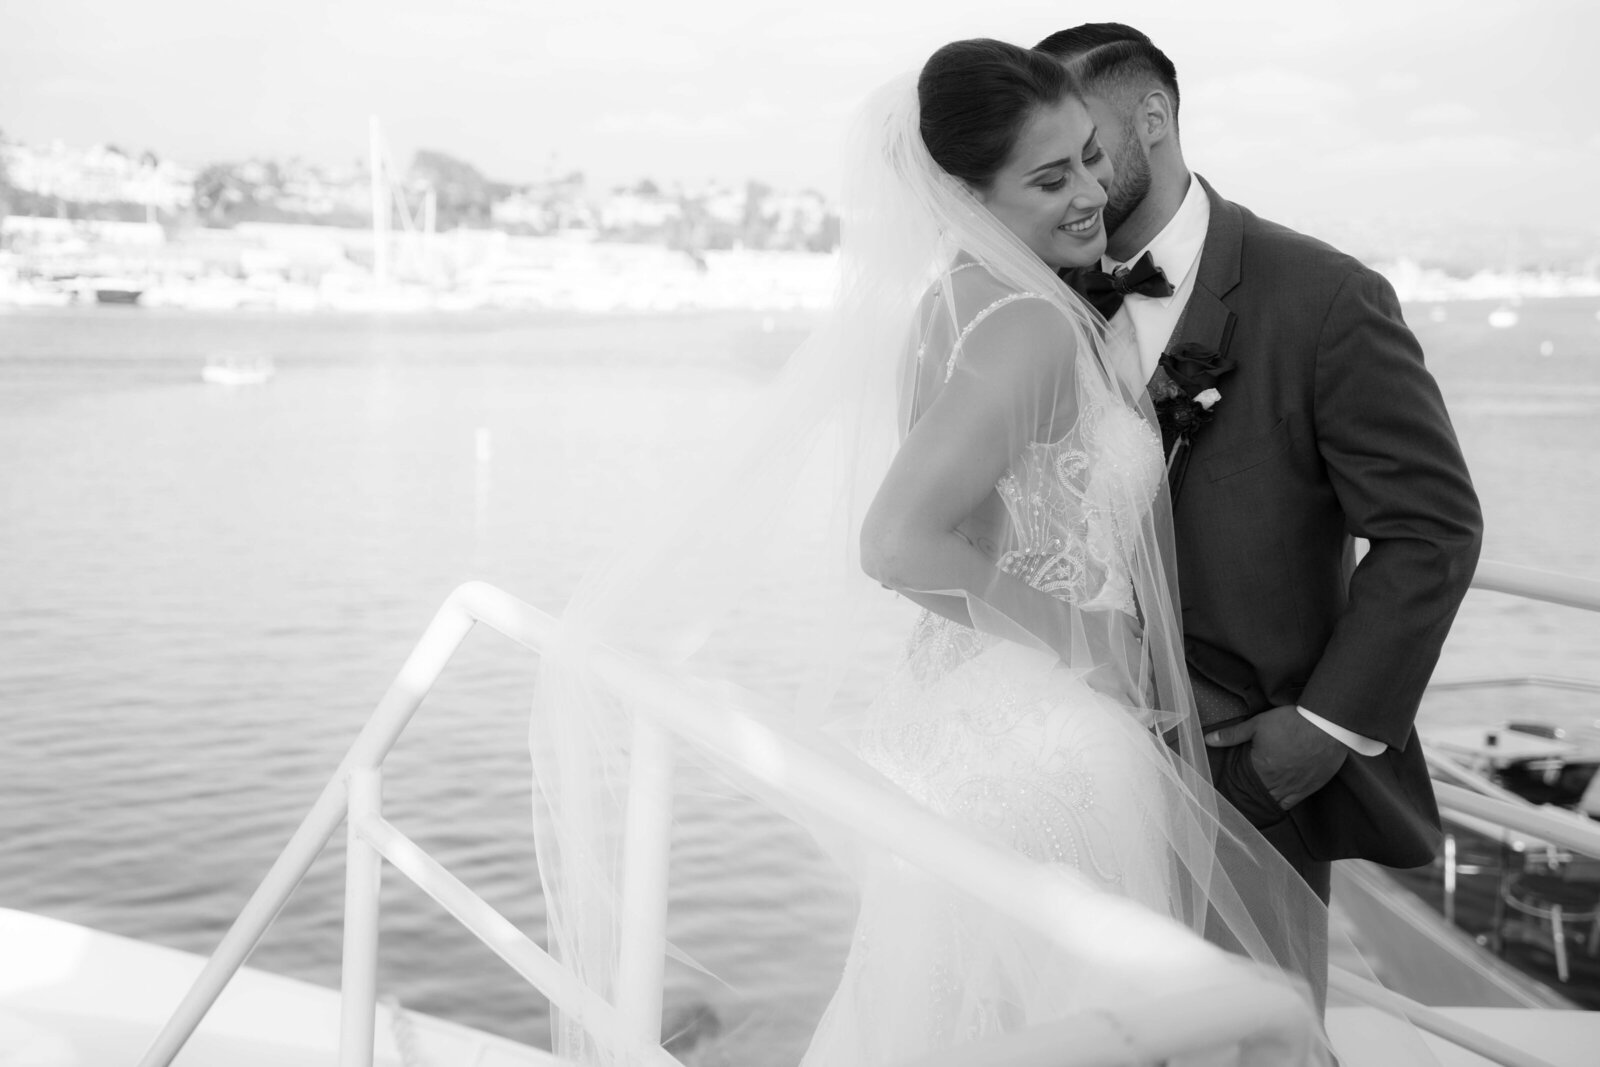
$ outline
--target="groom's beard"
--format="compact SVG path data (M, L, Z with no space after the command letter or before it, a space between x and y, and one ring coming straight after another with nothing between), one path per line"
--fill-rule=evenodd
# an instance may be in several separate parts
M1108 201L1102 213L1107 235L1113 235L1141 204L1150 191L1151 171L1148 159L1135 133L1130 128L1113 154L1114 179L1108 193Z

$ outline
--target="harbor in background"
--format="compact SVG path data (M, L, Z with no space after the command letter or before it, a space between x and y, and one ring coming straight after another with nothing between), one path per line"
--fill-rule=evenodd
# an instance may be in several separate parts
M442 599L463 580L484 579L547 611L560 612L589 562L640 531L649 500L728 446L724 434L818 319L812 312L539 313L296 314L75 306L0 314L0 558L6 559L0 713L10 740L0 757L0 833L8 843L0 900L13 907L208 954L335 765ZM1600 298L1525 300L1515 327L1488 326L1495 301L1406 308L1441 385L1486 512L1485 557L1600 577L1600 466L1593 461L1600 406ZM474 636L395 751L395 820L537 940L543 933L528 813L527 716L535 665ZM776 820L729 823L692 808L678 815L685 856L672 921L775 931L757 1001L774 1004L829 988L851 916L816 913L806 889L831 875L811 843ZM535 1044L546 1038L544 1009L495 957L439 916L433 903L397 885L385 890L380 990L407 1006ZM1600 622L1575 612L1477 591L1466 599L1435 677L1444 680L1515 674L1599 676ZM343 849L332 848L253 959L263 969L337 985ZM1487 725L1511 718L1589 725L1592 703L1490 695L1425 704L1423 724ZM208 358L218 353L272 358L270 382L222 388L200 380ZM670 974L670 1006L708 997L700 976L680 968ZM771 575L773 604L806 595L792 577ZM771 1063L802 1033L773 1038Z

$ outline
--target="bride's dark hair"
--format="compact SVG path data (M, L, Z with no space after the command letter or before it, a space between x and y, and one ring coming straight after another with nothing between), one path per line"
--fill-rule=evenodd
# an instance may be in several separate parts
M922 69L917 82L921 136L935 162L949 174L977 188L986 189L1012 151L1022 127L1037 107L1054 103L1075 89L1072 81L1058 60L1042 53L990 38L951 42L932 54Z

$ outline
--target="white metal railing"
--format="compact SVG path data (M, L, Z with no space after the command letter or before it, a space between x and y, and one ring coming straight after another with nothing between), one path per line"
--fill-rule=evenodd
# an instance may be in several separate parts
M483 583L467 583L452 593L425 631L334 774L161 1031L141 1058L139 1067L168 1067L257 944L341 823L349 818L340 1067L370 1067L374 1042L379 861L386 858L444 906L556 1006L606 1044L639 1063L677 1067L677 1061L660 1049L656 1033L642 1048L630 1036L642 1032L641 1024L625 1025L620 1011L600 997L381 818L381 763L473 626L480 622L532 649L544 648L560 634L556 621ZM664 893L658 911L664 915Z
M1484 560L1479 562L1471 584L1473 588L1510 594L1525 598L1574 607L1589 611L1600 612L1600 580L1583 578L1535 568Z
M1419 1028L1507 1067L1550 1067L1547 1061L1473 1028L1451 1017L1391 991L1378 984L1334 967L1330 972L1330 988L1406 1019Z
M1501 861L1498 866L1500 899L1508 900L1511 855L1544 848L1553 863L1566 863L1562 851L1600 859L1600 824L1582 814L1551 805L1538 805L1491 780L1483 763L1465 765L1436 747L1424 745L1424 754L1434 778L1433 789L1442 816L1448 824L1443 851L1443 912L1446 922L1455 923L1458 873L1484 869L1459 865L1457 835L1450 827L1461 828L1501 844ZM1472 584L1476 588L1600 613L1600 582L1547 571L1486 561L1480 564ZM1491 688L1546 688L1600 694L1600 681L1531 674L1434 682L1429 689L1436 692L1480 690ZM1554 910L1552 928L1559 977L1564 983L1567 973L1560 909ZM1498 904L1491 937L1496 944L1500 937ZM1469 762L1478 759L1479 753L1468 752Z
M375 1025L378 885L382 859L410 878L585 1030L632 1062L679 1067L659 1045L666 855L664 804L651 804L652 814L626 828L624 951L616 1006L602 999L381 816L381 763L474 623L482 623L536 651L562 638L555 619L483 583L468 583L450 594L335 773L142 1060L141 1067L167 1067L256 945L342 821L349 819L340 1064L344 1067L371 1067ZM678 734L809 807L1069 947L1090 952L1104 950L1103 930L1118 930L1116 950L1149 955L1154 980L1182 967L1214 976L1181 1012L1167 1012L1155 1047L1169 1053L1227 1043L1268 1049L1296 1046L1310 1022L1303 1002L1285 986L1267 980L1173 921L967 834L908 798L857 776L761 723L738 707L733 694L643 666L614 651L589 649L596 671L651 715L641 717L630 781L645 799L664 796L671 775L662 730ZM1067 1051L1055 1060L1061 1065L1098 1062L1087 1045L1083 1056ZM1118 1031L1147 1021L1130 1018Z
M1288 988L1261 977L1173 921L971 836L904 796L867 781L746 714L730 693L646 667L602 646L589 649L596 671L650 714L639 718L633 745L624 873L624 936L616 1005L604 1000L382 817L381 768L384 759L471 628L480 622L537 652L564 638L557 620L483 583L467 583L453 592L432 621L335 773L143 1058L139 1067L167 1067L252 951L341 823L348 820L341 1067L371 1067L374 1040L379 883L384 859L412 880L585 1030L631 1062L673 1067L679 1063L659 1047L671 764L666 735L678 734L803 804L1070 948L1095 950L1104 929L1117 929L1119 950L1144 950L1162 961L1151 977L1170 977L1175 965L1207 971L1216 978L1177 1005L1163 1005L1158 1027L1133 1008L1077 1018L1083 1042L1052 1043L1050 1062L1060 1067L1101 1062L1106 1054L1126 1055L1130 1034L1141 1034L1138 1050L1153 1059L1228 1045L1293 1048L1309 1025L1303 1004ZM1484 563L1477 586L1600 610L1600 584L1524 569ZM1428 1026L1425 1009L1410 1004L1412 1019L1503 1064L1530 1065L1537 1061L1456 1024ZM1027 1062L1027 1036L1018 1035L1014 1059L982 1053L984 1063ZM1392 1008L1397 998L1385 992L1380 1002Z
M1600 858L1600 823L1560 808L1534 805L1520 798L1514 801L1493 797L1464 786L1435 780L1433 787L1441 812L1457 814L1488 821L1498 827L1531 835L1540 844L1554 845L1588 856Z
M1439 753L1425 749L1431 769L1452 782L1435 781L1434 790L1441 812L1459 817L1471 825L1481 826L1485 820L1491 827L1528 834L1542 842L1600 859L1600 823L1563 809L1536 805L1459 766ZM1479 562L1471 587L1600 613L1600 580L1587 579L1538 569L1490 561ZM1506 678L1468 680L1434 683L1434 690L1456 690L1486 687L1491 685L1542 686L1600 693L1600 685L1592 681L1529 675Z

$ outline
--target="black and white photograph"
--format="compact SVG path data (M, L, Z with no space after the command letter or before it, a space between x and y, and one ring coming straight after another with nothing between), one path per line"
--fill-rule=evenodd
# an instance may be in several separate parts
M0 10L0 1066L39 1067L1588 1067L1600 1038L1600 127L1592 102L1600 10L1580 0L1147 3L295 0L266 5L54 0Z

